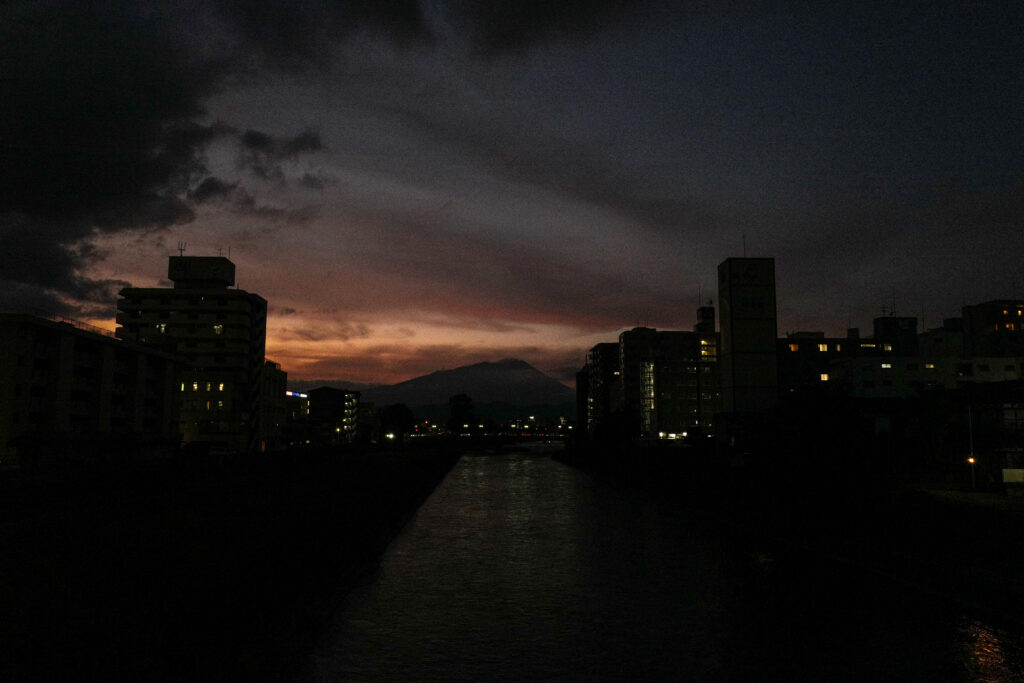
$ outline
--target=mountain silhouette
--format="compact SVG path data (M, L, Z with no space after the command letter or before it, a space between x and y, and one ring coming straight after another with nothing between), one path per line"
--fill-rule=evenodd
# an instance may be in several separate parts
M362 391L361 400L383 405L402 403L411 406L447 405L450 398L458 394L467 394L478 407L487 404L504 404L510 406L560 405L574 403L574 391L522 360L506 359L498 362L483 362L447 370L438 371L393 385L373 387Z

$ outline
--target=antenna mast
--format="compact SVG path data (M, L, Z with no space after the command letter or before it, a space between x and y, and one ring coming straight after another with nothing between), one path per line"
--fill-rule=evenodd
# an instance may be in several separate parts
M187 246L187 242L181 241L179 241L178 244L179 256L182 256Z

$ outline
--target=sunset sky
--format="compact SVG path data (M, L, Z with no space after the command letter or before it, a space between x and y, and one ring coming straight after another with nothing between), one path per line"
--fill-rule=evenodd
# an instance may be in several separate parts
M691 329L698 298L716 299L716 266L733 255L776 257L780 331L864 329L889 306L934 328L966 303L1024 295L1024 6L1020 3L808 3L361 1L113 2L4 2L0 8L0 309L35 307L111 327L119 287L166 284L167 257L187 241L186 255L229 255L236 264L238 285L269 300L268 354L295 378L390 383L472 362L517 357L568 382L587 348L639 323L663 329Z

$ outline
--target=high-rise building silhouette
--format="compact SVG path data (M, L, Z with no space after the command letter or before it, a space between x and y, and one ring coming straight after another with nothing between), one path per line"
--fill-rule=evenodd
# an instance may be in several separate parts
M126 288L121 290L117 307L118 337L148 344L184 357L190 362L177 379L181 401L181 431L185 443L197 442L237 452L250 452L265 448L274 437L274 425L268 423L264 395L268 385L282 384L279 368L266 368L265 353L267 302L259 295L235 288L235 264L223 257L170 256L167 276L174 284L173 288Z
M720 353L722 409L726 413L742 414L763 412L774 408L778 401L777 358L776 354L777 320L774 258L728 258L719 265L719 309L721 344Z

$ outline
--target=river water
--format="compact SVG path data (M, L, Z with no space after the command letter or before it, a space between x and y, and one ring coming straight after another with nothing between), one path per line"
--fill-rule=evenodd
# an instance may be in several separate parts
M796 554L747 540L740 542L716 521L632 492L620 491L556 461L542 448L499 456L464 456L386 552L377 571L350 594L298 676L301 681L746 681L1024 681L1024 637L1019 626L992 623L963 607L873 574L804 553Z

